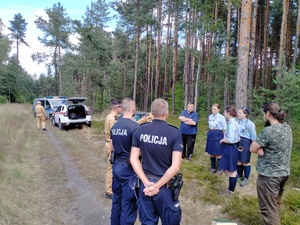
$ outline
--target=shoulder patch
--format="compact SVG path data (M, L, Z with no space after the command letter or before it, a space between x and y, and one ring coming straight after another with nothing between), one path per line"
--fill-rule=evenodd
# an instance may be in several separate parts
M176 126L168 123L168 125L177 129L180 129Z

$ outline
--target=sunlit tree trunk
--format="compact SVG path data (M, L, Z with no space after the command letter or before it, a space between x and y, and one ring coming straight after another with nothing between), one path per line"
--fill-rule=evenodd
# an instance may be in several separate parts
M268 74L267 75L268 67L269 47L268 42L268 35L269 13L269 0L266 0L265 4L265 8L264 25L264 33L263 37L264 37L263 57L263 61L262 78L262 86L265 87L266 87L266 82Z
M253 86L254 68L255 68L254 61L254 60L256 57L256 37L257 39L256 32L257 16L258 0L253 0L253 11L252 20L251 39L251 43L250 41L251 48L251 52L249 64L250 69L249 78L249 91L250 95L249 98L249 104L251 107L252 102L252 100L253 94L252 96Z
M148 107L149 96L150 92L150 77L151 71L152 53L152 25L150 25L150 28L148 42L148 57L146 77L146 90L147 88L145 99L145 103L144 110L146 111Z
M194 89L195 76L195 72L196 56L198 42L196 26L197 22L197 11L196 6L192 7L194 8L192 18L192 33L193 31L192 38L192 46L191 44L192 50L191 57L190 76L190 83L189 96L190 96L188 101L191 101L191 103L194 99L195 94ZM196 109L197 101L194 102L195 106L195 111Z
M185 35L185 50L184 69L183 84L185 96L184 102L184 106L186 106L189 100L189 84L190 86L189 79L189 73L190 65L189 66L190 51L190 11L189 9L190 5L188 0L186 2L186 11L185 20L186 24Z
M173 57L172 76L172 115L176 114L175 113L175 93L176 79L177 73L178 55L178 4L177 6L178 2L175 0L174 1L174 40Z
M279 57L278 68L279 66L278 76L282 77L283 76L282 72L286 70L286 47L287 29L288 12L289 8L289 0L283 0L283 10L281 26L280 39ZM280 88L278 84L277 88Z
M238 108L247 104L247 86L248 72L249 48L250 42L251 18L251 14L252 0L242 0L241 17L240 30L240 34L238 52L238 66L237 70L236 93L236 98L235 105L236 103L236 108Z
M230 45L231 27L231 18L232 4L231 0L229 0L227 3L227 28L226 41L226 45L225 54L227 63L230 57ZM229 75L228 71L226 71L224 81L224 93L223 97L224 105L224 109L228 104L229 106Z
M133 94L133 101L136 101L136 94L137 84L138 68L138 64L139 48L140 31L140 29L138 25L136 28L135 46L135 62L134 77Z
M168 20L167 27L166 45L166 55L165 66L163 90L163 98L165 98L167 90L168 92L169 90L169 70L170 56L171 34L171 14L169 11L167 22ZM171 1L169 1L169 4L171 4Z
M157 47L156 64L155 82L155 100L158 96L159 87L160 71L160 66L161 46L161 16L162 0L160 0L158 1L157 14L157 21L158 25L157 32Z

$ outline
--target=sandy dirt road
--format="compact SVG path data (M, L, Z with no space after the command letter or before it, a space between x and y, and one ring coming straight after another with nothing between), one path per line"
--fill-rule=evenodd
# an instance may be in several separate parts
M104 150L104 140L102 135L96 135L94 131L89 128L64 130L62 131L55 127L47 120L47 127L48 131L42 132L38 132L45 144L49 150L44 153L43 160L45 162L56 160L56 164L43 165L45 170L53 171L51 174L47 174L45 179L50 181L47 185L47 190L51 190L53 198L48 199L48 203L52 208L51 214L55 216L57 215L56 222L50 224L83 225L106 225L110 224L110 220L111 200L106 198L105 193L105 182L106 162ZM204 225L211 225L212 219L219 218L224 218L221 212L222 208L220 205L213 205L197 200L194 192L195 182L186 182L181 197L180 195L183 216L181 224L186 225L193 225L197 224ZM136 224L140 224L137 218ZM61 167L54 166L59 164Z
M47 189L57 191L52 195L56 196L51 204L55 204L55 207L58 214L58 219L62 224L75 225L106 225L110 224L110 219L111 200L105 197L104 181L105 175L106 163L102 149L103 144L99 138L89 135L87 128L79 129L71 129L67 131L62 131L57 128L52 126L48 120L47 125L47 131L43 131L43 138L48 149L49 147L58 154L44 155L43 162L57 161L61 161L61 169L56 173L52 171L52 174L60 173L64 178L57 181L54 177L44 178L52 181L47 182ZM50 163L45 170L56 171L54 163L52 168ZM64 182L60 184L61 190L57 190L57 182ZM66 192L71 194L65 194Z

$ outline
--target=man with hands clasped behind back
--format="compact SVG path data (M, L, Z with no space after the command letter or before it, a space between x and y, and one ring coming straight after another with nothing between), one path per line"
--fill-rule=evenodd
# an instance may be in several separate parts
M130 159L131 164L134 170L141 181L139 192L139 206L138 204L139 219L143 225L157 225L160 217L163 225L179 225L181 220L181 212L179 200L174 200L172 189L168 187L168 182L176 175L180 168L182 155L182 143L181 134L178 128L168 124L166 122L168 115L168 103L162 99L155 99L151 105L151 111L154 117L152 123L148 123L140 126L135 132L133 136L132 147ZM141 154L143 163L142 164L139 158Z

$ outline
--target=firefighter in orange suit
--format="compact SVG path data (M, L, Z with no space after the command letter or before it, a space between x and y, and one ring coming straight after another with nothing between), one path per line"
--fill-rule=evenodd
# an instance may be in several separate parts
M37 127L40 131L40 123L41 125L43 130L46 131L45 124L45 110L43 106L42 106L40 101L38 101L36 107L35 105L36 119Z
M107 160L106 182L105 184L106 194L107 198L108 198L112 199L113 195L112 188L112 166L110 162L110 159L112 151L110 134L111 130L112 127L117 120L122 111L121 105L121 101L119 100L113 100L110 105L111 112L108 114L105 120L105 125L104 129L105 135L105 148Z

